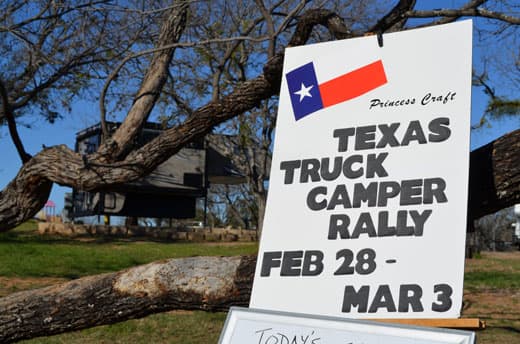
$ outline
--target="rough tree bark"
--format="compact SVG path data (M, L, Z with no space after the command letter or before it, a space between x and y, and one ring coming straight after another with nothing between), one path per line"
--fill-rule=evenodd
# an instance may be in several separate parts
M255 263L255 258L245 257L203 257L176 259L139 266L125 271L82 278L70 282L33 291L21 292L0 299L0 343L8 343L40 336L44 336L106 324L144 316L148 314L175 309L218 311L226 310L232 305L246 306L249 300Z
M472 152L470 162L469 194L468 217L470 221L520 202L520 128L505 135L494 141Z
M101 103L101 121L104 143L98 150L98 154L107 156L109 161L123 157L131 149L132 143L139 133L146 122L163 88L168 76L168 69L174 54L175 48L162 49L163 46L178 42L185 28L188 8L188 2L181 1L169 13L163 22L158 39L157 49L152 58L148 69L142 81L141 86L135 97L132 105L124 121L111 138L106 127L105 116L104 102ZM111 75L110 78L116 77Z

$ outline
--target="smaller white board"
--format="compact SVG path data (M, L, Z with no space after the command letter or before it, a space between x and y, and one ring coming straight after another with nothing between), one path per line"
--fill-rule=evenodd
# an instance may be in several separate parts
M467 331L440 329L405 325L387 324L370 321L347 319L332 317L305 315L301 314L233 307L229 311L225 325L220 337L219 344L342 344L470 344L475 344L475 333Z

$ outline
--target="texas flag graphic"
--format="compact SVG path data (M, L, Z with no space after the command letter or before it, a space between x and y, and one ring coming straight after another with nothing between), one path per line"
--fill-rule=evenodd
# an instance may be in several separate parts
M318 83L313 63L308 63L286 74L287 81L292 105L296 121L310 114L322 109L360 96L387 83L387 80L382 61L379 60L320 84Z

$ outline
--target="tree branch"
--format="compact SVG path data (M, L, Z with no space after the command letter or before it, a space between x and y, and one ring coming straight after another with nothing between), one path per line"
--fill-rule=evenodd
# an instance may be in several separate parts
M14 114L11 107L8 96L7 91L4 84L0 78L0 94L2 101L2 108L4 116L8 124L9 132L12 140L17 150L19 156L22 162L25 163L31 159L31 155L26 152L18 133Z
M110 159L118 159L125 155L131 147L131 143L143 126L153 108L168 77L168 69L175 49L171 48L155 52L148 69L143 79L140 89L134 99L134 102L121 126L115 132L112 137L108 140L108 130L105 119L104 99L100 102L101 106L101 118L103 137L103 141L107 144L102 144L99 150L100 154L105 156ZM160 47L178 41L185 27L188 8L188 2L182 2L181 4L170 11L162 26L157 45Z
M395 25L399 25L399 23L404 23L403 21L407 19L405 15L415 4L416 0L400 0L396 6L373 26L367 31L372 32L381 32L381 33L385 32L391 28Z
M513 25L520 25L520 17L515 17L507 15L503 13L488 10L480 8L470 8L466 9L444 9L425 11L407 11L404 15L409 18L421 18L440 17L457 18L465 16L481 17L499 20Z
M486 74L485 72L480 75L476 75L473 71L473 77L472 84L475 86L480 86L484 87L484 93L490 97L491 102L498 100L494 90L489 84L486 80ZM478 124L471 126L471 129L478 129L482 127L487 121L486 117L490 114L487 108L486 110L482 115L480 119Z
M180 48L188 48L210 44L231 42L238 41L245 41L260 42L270 39L267 37L254 38L245 36L236 36L238 37L223 38L211 39L198 42L182 42L169 44L154 48L141 51L130 55L124 58L114 69L107 78L101 91L99 103L101 118L106 118L106 109L105 105L106 101L106 96L111 83L117 76L123 67L130 61L137 58L171 49Z
M472 0L460 8L461 10L465 10L477 8L479 6L487 2L487 0ZM460 16L455 16L453 17L448 17L440 19L432 23L423 26L427 26L446 24L453 22L460 18Z
M0 342L9 343L34 337L45 336L138 318L154 313L177 309L215 311L224 311L233 305L248 306L256 259L249 256L242 257L199 257L167 260L136 267L124 271L82 278L56 286L16 293L0 299Z
M5 31L9 31L13 29L17 29L30 24L37 21L44 21L53 19L57 19L61 18L67 14L74 11L78 11L92 6L110 2L110 0L102 0L100 1L90 1L85 3L70 7L63 7L61 11L57 11L53 13L46 16L44 14L55 5L54 1L48 1L42 9L37 14L32 17L15 24L14 24L9 27L0 27L0 32Z
M267 9L264 4L263 0L255 0L255 2L260 11L261 12L266 24L267 32L268 36L270 37L268 46L267 51L267 55L270 59L275 53L275 31L273 19L271 13Z

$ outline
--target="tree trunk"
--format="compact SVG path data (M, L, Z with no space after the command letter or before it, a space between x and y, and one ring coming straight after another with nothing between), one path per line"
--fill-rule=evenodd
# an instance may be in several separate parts
M472 152L470 160L469 193L468 216L469 220L474 220L485 215L492 213L520 202L520 128L505 135L490 143Z
M104 103L102 109L102 118L103 138L108 140L98 149L98 154L108 156L110 161L119 160L132 148L133 142L146 122L160 94L167 79L169 66L173 56L174 48L157 50L151 60L147 71L143 79L139 90L135 96L133 103L124 121L111 138L105 137L108 133L106 126L104 115ZM178 42L185 28L189 2L185 1L180 1L169 12L163 21L158 40L157 49L159 49L170 44Z
M7 343L40 336L45 336L97 326L145 316L154 313L177 309L215 311L226 310L232 305L248 306L256 261L254 257L245 256L241 257L203 257L176 259L143 265L120 272L86 277L59 285L35 290L16 293L0 299L0 343Z
M260 240L262 231L266 206L266 196L267 192L263 193L259 192L255 192L255 196L257 204L257 231L258 237Z

